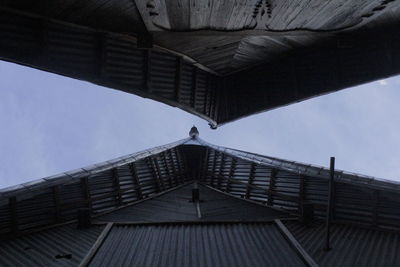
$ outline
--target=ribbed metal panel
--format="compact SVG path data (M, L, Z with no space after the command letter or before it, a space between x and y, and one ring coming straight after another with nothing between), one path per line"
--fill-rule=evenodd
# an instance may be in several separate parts
M201 214L201 218L198 217L197 208L196 204L191 202L193 184L190 184L183 187L152 199L150 199L138 204L118 210L103 216L97 217L97 220L109 222L166 222L189 221L251 221L249 222L272 220L272 219L288 217L287 213L277 211L267 207L252 203L226 195L220 192L217 192L204 186L199 185L200 198L201 200L198 207Z
M69 178L68 183L62 184L67 175L48 181L48 178L25 184L23 190L37 187L37 189L31 192L34 196L18 195L16 199L14 218L12 216L12 211L9 205L9 200L3 202L0 208L0 218L5 219L0 222L0 238L3 238L12 231L12 227L15 226L16 231L22 232L52 224L76 219L79 208L89 208L94 215L149 197L154 194L169 189L185 182L187 179L180 149L167 146L162 149L153 149L140 154L134 154L104 163L95 165L83 170L89 173L93 170L93 174L86 177ZM4 194L10 194L12 190L7 193L6 189Z
M89 266L214 266L305 266L302 261L286 240L280 233L276 226L272 224L210 224L206 225L179 225L157 226L114 226L103 244Z
M211 186L234 195L264 203L296 213L299 212L299 205L304 202L313 203L315 215L320 218L324 218L326 214L328 195L328 185L329 169L256 154L218 146L212 145L198 138L199 143L209 148L206 160L205 172L202 176L202 181ZM399 183L338 170L335 174L333 220L338 222L363 224L367 226L377 226L383 229L400 229L400 212L398 208L400 204L400 198ZM236 163L234 170L230 170L234 158ZM275 170L275 175L272 182L272 174ZM304 180L301 190L300 182Z
M87 253L94 243L104 227L102 226L93 226L88 229L78 230L75 225L68 225L55 228L33 234L13 240L5 241L0 241L0 266L78 266L82 259Z
M310 227L304 226L296 222L285 222L286 226L309 254L321 266L340 266L345 267L358 266L362 267L367 266L400 266L400 233L392 233L379 231L344 225L331 225L331 245L332 249L328 252L323 250L325 243L325 228L324 224L316 224Z

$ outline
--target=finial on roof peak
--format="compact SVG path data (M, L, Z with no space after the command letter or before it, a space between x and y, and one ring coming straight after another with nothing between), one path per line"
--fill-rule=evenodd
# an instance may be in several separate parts
M193 126L190 131L189 134L189 136L193 139L197 138L199 136L199 132L197 128L198 127Z

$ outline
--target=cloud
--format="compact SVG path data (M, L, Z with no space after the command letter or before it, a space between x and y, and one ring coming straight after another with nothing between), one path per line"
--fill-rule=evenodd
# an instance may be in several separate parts
M383 86L389 85L388 84L387 80L379 80L378 83Z

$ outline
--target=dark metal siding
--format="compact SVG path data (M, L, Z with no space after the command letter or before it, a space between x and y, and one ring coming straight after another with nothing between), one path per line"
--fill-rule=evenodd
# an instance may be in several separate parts
M329 169L255 154L217 146L211 145L199 139L202 144L209 147L203 174L201 178L204 183L233 195L264 203L295 213L299 213L299 205L306 202L314 204L315 215L320 218L325 218L327 205ZM360 224L387 229L400 229L400 183L360 175L338 170L335 174L335 186L333 214L333 222ZM275 172L274 179L271 173ZM231 164L235 160L235 166Z
M76 225L67 225L44 231L16 239L17 240L0 241L0 266L78 266L81 261L87 253L94 243L104 227L102 226L94 226L88 229L80 230L76 228ZM63 258L56 258L60 256L66 256ZM71 258L67 258L70 254Z
M123 226L115 225L92 261L90 266L213 266L306 266L281 234L275 225L271 224L210 224L208 225L180 225L158 226Z
M331 245L332 249L329 252L323 251L325 239L325 227L322 223L309 227L304 226L296 222L285 222L285 224L302 246L320 266L338 266L347 267L358 266L362 267L367 266L381 266L394 267L400 265L400 233L391 233L349 226L343 225L331 225Z
M199 185L200 197L201 201L199 204L202 218L198 219L196 204L191 202L190 203L193 185L191 184L157 197L111 213L98 217L97 220L111 222L165 222L188 221L263 221L288 217L286 213L277 211L267 207L252 203L226 195L203 186Z
M13 211L9 203L11 199L5 199L0 207L0 229L0 239L12 231L13 225L20 233L48 225L76 219L78 208L91 208L92 215L98 214L142 199L184 183L188 180L185 164L181 154L181 148L173 147L168 150L154 150L159 153L146 153L136 160L132 157L123 158L115 165L110 161L107 166L96 165L92 168L100 168L94 174L85 176L78 179L71 179L67 184L55 185L49 182L46 187L46 180L39 180L40 187L29 192L34 193L34 197L20 195L16 196L15 215L13 219L11 215ZM57 179L66 179L66 177L61 177Z

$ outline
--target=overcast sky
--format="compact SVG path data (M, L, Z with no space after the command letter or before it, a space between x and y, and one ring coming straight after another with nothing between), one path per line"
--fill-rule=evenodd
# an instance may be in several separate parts
M176 108L129 94L60 76L0 61L0 188L44 177L178 140L187 137L191 126L196 125L200 132L200 137L211 143L267 155L319 165L329 166L329 156L335 156L337 168L369 175L400 181L400 141L399 137L400 99L400 78L396 77L367 84L242 119L223 126L214 131L210 129L207 122Z

